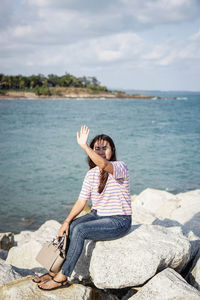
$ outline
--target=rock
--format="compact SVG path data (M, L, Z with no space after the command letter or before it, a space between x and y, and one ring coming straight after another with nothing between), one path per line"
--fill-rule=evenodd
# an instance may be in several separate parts
M20 246L28 242L30 242L33 236L34 232L28 231L24 231L20 232L21 233L15 235L15 242L14 246Z
M191 231L188 232L188 228L184 225L182 225L178 222L170 219L166 219L167 218L163 219L157 219L151 224L156 225L158 225L164 227L180 227L181 230L184 236L186 236L189 241L190 241L191 247L190 253L190 257L189 261L193 259L196 255L200 248L200 241L199 237L198 237Z
M198 190L195 190L183 193L180 193L176 195L180 200L179 207L171 216L173 219L178 221L183 224L190 221L196 214L200 215L200 189L196 189Z
M22 277L19 273L15 271L13 267L5 262L6 261L0 260L0 285L2 285L11 281L13 281L21 278ZM0 297L0 299L4 299L2 298Z
M171 194L167 192L148 188L134 198L133 207L133 220L134 218L134 210L136 210L136 207L141 208L141 207L150 213L156 218L158 219L153 221L153 225L160 222L160 225L165 227L174 226L180 226L185 236L189 236L191 231L193 233L200 239L200 225L199 227L200 219L200 189L183 193L180 193L176 195ZM152 219L145 213L147 217L148 222ZM136 213L136 222L137 220L137 211ZM141 218L141 223L143 221ZM174 223L172 226L172 221Z
M39 229L34 232L28 231L23 231L19 234L14 236L17 243L18 247L19 246L31 241L32 240L34 240L41 244L41 245L47 241L50 241L57 236L58 230L61 225L60 223L54 220L48 220L50 221L46 221Z
M194 261L188 276L187 279L190 284L200 291L200 249Z
M133 203L132 206L132 225L137 224L151 224L157 220L156 216L152 213L146 209L141 206L138 206Z
M0 249L7 250L8 250L12 247L14 246L14 234L10 232L6 232L8 233L0 233Z
M28 231L24 231L19 234L15 236L16 244L17 246L11 248L9 252L7 257L6 262L15 266L19 268L25 268L30 269L37 268L41 268L41 266L35 259L42 246L46 241L50 241L56 238L58 230L61 224L59 222L52 220L45 222L37 231L33 232Z
M157 211L160 210L160 207L165 205L168 204L169 200L170 200L172 204L170 207L170 212L175 205L176 208L176 203L177 197L174 195L165 191L158 190L154 189L147 188L136 197L135 196L134 204L138 206L141 206L147 210L148 210L151 212L156 214Z
M200 300L200 293L196 289L191 286L175 271L169 268L167 268L158 274L142 287L136 294L129 298L129 300L170 300L174 299L181 300Z
M189 233L190 229L192 232L200 238L200 225L199 227L200 221L200 189L184 193L179 194L175 195L180 199L179 203L179 207L173 211L170 215L170 218L177 221L185 226L188 230Z
M186 237L183 236L180 228L167 228L151 225L137 225L132 227L132 231L124 237L113 241L97 242L92 254L90 265L90 273L92 280L96 287L103 289L112 288L121 288L141 285L156 274L157 271L169 267L173 268L180 272L188 261L190 254L190 244Z
M42 266L35 260L35 258L41 248L41 244L38 242L33 240L29 242L17 247L12 247L9 252L7 257L6 262L15 266L19 268L25 268L30 269L40 267Z
M26 299L35 300L45 300L50 299L50 300L54 299L54 300L58 299L67 300L88 300L93 299L93 292L91 288L78 284L74 284L67 288L58 289L53 291L43 291L38 288L36 284L32 281L32 277L28 277L3 285L0 289L0 299L9 300L13 299L18 300Z

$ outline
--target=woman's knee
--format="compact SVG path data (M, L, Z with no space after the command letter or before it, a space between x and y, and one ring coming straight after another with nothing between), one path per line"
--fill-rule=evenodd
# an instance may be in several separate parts
M70 239L78 238L80 237L84 238L84 235L81 229L82 229L82 224L75 224L72 228L70 234Z
M70 223L69 230L69 236L71 236L73 232L75 227L80 224L78 222L78 217L77 219L75 219Z

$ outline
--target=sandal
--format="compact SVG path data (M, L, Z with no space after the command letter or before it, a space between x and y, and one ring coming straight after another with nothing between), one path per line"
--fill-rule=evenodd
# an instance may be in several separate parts
M40 283L45 281L49 279L52 279L54 277L48 273L46 273L40 276L35 277L40 279L42 280L39 281L35 281L35 278L31 280L35 283ZM44 276L48 276L47 275L51 278L48 278L44 280L41 279L44 277Z
M71 284L66 280L68 279L66 279L62 281L57 281L53 278L48 280L45 282L45 283L52 280L53 281L57 283L58 283L62 284L58 286L53 288L48 289L44 288L42 288L42 287L38 285L38 288L42 289L40 290L48 291L55 290L59 288L69 287ZM64 284L65 283L67 284Z

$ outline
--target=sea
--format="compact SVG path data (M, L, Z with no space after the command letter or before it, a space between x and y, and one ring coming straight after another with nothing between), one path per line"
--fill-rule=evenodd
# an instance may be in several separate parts
M51 98L39 99L0 99L0 232L10 232L18 233L24 230L36 230L47 220L52 219L62 222L66 217L79 195L84 177L88 169L86 155L78 145L76 139L76 133L84 123L90 128L90 141L95 135L103 133L111 136L115 143L117 151L117 159L125 162L129 169L130 175L131 195L136 195L148 188L159 189L175 194L200 189L200 92L170 91L127 91L127 93L137 93L152 95L152 99L55 99Z

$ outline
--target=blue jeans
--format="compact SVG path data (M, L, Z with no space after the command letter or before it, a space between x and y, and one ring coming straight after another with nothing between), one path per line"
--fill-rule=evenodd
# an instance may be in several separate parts
M61 269L63 274L67 276L70 276L80 256L84 246L84 241L87 239L97 241L113 240L124 236L129 230L131 226L131 215L125 215L103 216L98 216L96 210L92 210L91 212L87 214L72 221L70 225L68 239L67 254L66 259Z

